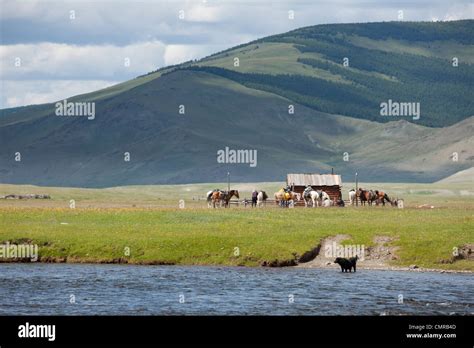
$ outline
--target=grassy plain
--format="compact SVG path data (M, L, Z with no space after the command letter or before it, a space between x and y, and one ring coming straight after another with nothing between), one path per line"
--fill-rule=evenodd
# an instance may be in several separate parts
M233 205L230 209L208 209L203 199L206 191L216 187L224 188L226 184L203 184L163 186L134 186L103 189L53 188L19 185L0 185L0 195L34 193L51 194L52 200L0 200L0 242L27 242L38 244L41 259L72 262L119 262L154 264L209 265L230 265L257 266L267 261L294 259L317 246L323 238L340 234L351 236L344 243L373 245L375 236L388 236L393 238L391 245L397 247L397 260L391 261L392 266L407 266L413 264L426 268L474 271L474 262L465 259L446 264L452 257L453 248L472 243L474 239L474 190L461 184L364 184L360 186L383 189L394 197L404 198L405 209L388 207L305 208L283 209L270 205L260 209ZM241 193L240 198L249 197L253 188L264 189L272 195L283 183L256 183L252 184L233 184ZM185 209L177 208L180 199L185 201ZM70 200L75 200L76 209L69 208ZM353 186L346 184L344 191Z

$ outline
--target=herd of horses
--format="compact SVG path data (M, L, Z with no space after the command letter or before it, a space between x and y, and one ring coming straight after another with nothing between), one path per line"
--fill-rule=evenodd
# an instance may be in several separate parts
M274 200L276 204L282 207L289 207L293 206L298 202L303 200L306 207L326 207L335 206L344 207L345 203L341 197L332 200L328 194L322 190L315 190L309 185L302 194L292 191L290 187L282 188L274 194ZM368 190L360 188L357 191L353 189L349 191L349 204L354 205L357 199L363 205L381 204L385 206L386 201L393 206L397 206L398 200L392 200L385 192L377 190ZM230 201L233 197L240 198L238 190L231 190L227 191L216 189L208 192L206 196L209 208L226 207L230 207ZM252 200L252 206L261 207L266 203L268 196L265 191L255 191ZM247 204L247 200L243 203Z
M356 199L359 199L362 205L366 204L371 205L375 204L377 205L382 204L384 207L386 202L390 203L393 207L397 205L397 200L391 200L385 192L377 190L367 190L360 188L357 191L353 189L349 191L349 196L350 204L353 205Z

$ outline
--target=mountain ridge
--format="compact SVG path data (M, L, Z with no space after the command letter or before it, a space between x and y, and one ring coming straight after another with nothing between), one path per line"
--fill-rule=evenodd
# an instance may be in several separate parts
M443 127L430 127L407 118L381 118L378 109L372 110L375 98L399 91L391 88L411 75L400 65L400 73L395 76L385 69L365 69L361 66L345 68L330 57L332 50L342 50L338 40L355 40L334 29L332 36L318 41L311 37L309 50L294 47L308 41L304 30L299 29L302 36L297 43L274 42L274 37L265 38L221 52L201 60L165 68L106 89L68 98L68 101L96 101L97 117L93 120L54 116L54 103L0 111L0 182L61 186L105 187L138 184L167 184L224 181L229 171L233 180L245 182L268 181L283 181L287 172L329 172L333 169L351 181L356 170L364 181L436 181L460 170L472 167L474 162L473 141L474 113L456 114L440 112L445 118ZM450 85L427 76L435 97L449 109L450 103L447 99L455 91L464 91L472 82L472 66L466 62L465 53L474 52L474 47L454 42L438 42L430 49L428 44L380 42L384 49L421 51L412 61L418 62L427 54L443 55L446 48L455 47L467 72L457 89L435 94ZM219 164L216 160L216 152L226 147L257 150L259 163L255 169L243 164ZM453 111L474 110L466 94L454 98L461 106ZM357 52L376 43L373 38L359 36ZM473 21L459 21L457 33L473 27ZM434 71L450 60L434 57ZM444 74L454 82L459 73L450 68ZM357 110L363 117L344 114L347 110ZM21 152L22 162L12 161L16 152ZM240 67L232 66L236 55L240 58ZM185 115L179 115L179 105L185 105ZM367 81L374 82L379 91L373 91ZM130 153L131 161L124 161L124 152ZM293 33L278 34L288 40ZM293 105L295 114L288 114L289 105ZM389 63L396 67L400 63L395 59ZM425 29L431 34L434 24ZM453 161L453 153L457 153L457 161ZM427 121L439 122L439 117ZM422 81L425 74L415 78Z

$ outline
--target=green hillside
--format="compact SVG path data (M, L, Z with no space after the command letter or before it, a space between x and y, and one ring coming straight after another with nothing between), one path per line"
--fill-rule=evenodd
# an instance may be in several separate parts
M96 117L93 121L82 117L56 117L53 103L0 111L0 182L63 186L99 187L125 185L224 181L229 170L233 181L282 181L288 172L330 172L332 168L350 181L356 171L367 181L435 181L474 165L474 110L472 94L474 45L472 36L474 21L429 23L387 23L320 25L266 38L222 52L200 60L162 69L106 89L67 99L71 101L95 101ZM418 121L408 117L380 117L380 103L389 99L404 102L421 102L421 116ZM216 152L225 148L258 150L258 165L254 168L246 164L221 164L216 162ZM451 63L452 55L459 58L459 67L453 67ZM16 151L22 154L21 162L13 161ZM342 65L343 57L349 57L349 68ZM179 105L185 105L185 115L178 114ZM131 161L124 161L124 152L130 152ZM289 104L294 105L295 114L288 114ZM452 160L453 153L459 154L457 162ZM234 66L234 58L239 58L239 66Z
M249 45L221 53L199 63L199 70L213 73L251 87L278 94L319 111L384 122L393 120L380 115L380 103L390 99L402 102L418 102L422 105L420 118L416 123L429 126L440 127L453 124L473 115L474 107L473 89L474 69L473 61L474 45L474 21L434 23L402 23L398 22L354 24L322 25L304 28L259 40ZM453 68L452 57L458 58L458 66ZM234 66L234 58L239 58L239 67ZM348 58L348 66L343 65L344 58ZM197 67L187 67L193 70Z

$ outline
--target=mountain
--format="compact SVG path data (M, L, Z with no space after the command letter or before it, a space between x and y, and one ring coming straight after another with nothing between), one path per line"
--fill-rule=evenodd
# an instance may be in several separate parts
M362 181L435 181L474 165L474 100L472 90L474 75L474 20L427 23L389 22L385 23L319 25L265 38L218 53L204 59L162 69L103 90L70 98L69 102L95 102L95 118L55 116L55 103L0 110L0 182L60 186L104 187L120 185L225 181L228 170L232 181L282 181L288 172L329 172L333 169L349 181L357 170ZM380 104L389 100L420 103L420 117L380 116ZM217 163L217 152L226 148L257 150L257 165ZM21 161L13 161L17 152L21 153ZM458 67L452 65L453 56L458 59ZM130 161L124 161L124 153L130 153ZM179 114L180 106L184 106L185 114ZM346 57L350 66L342 65ZM295 114L288 113L291 104Z
M455 184L459 184L472 185L470 186L471 188L474 183L474 167L471 167L471 168L464 170L458 172L454 174L439 181L437 182L439 183L452 184L457 183Z

